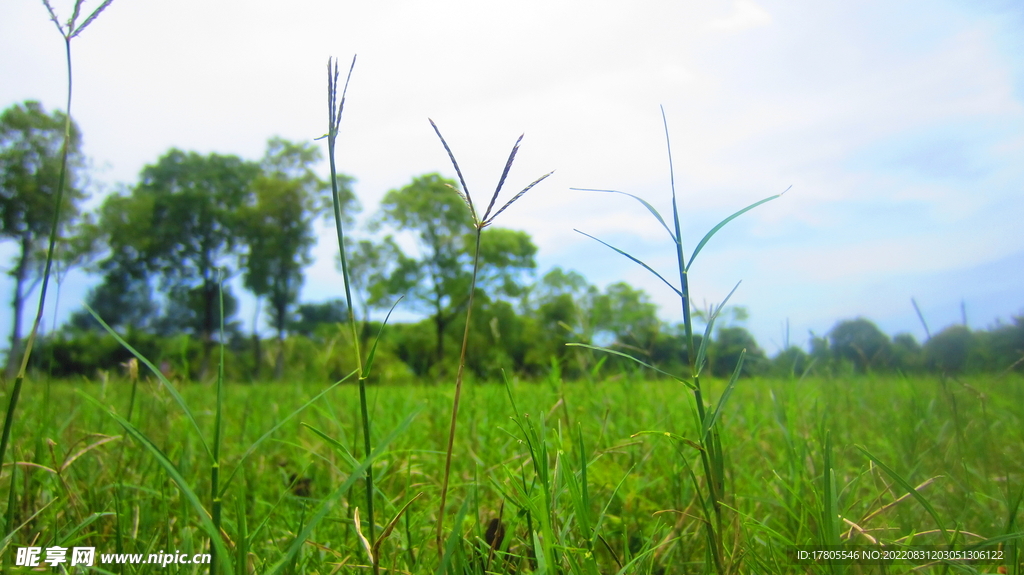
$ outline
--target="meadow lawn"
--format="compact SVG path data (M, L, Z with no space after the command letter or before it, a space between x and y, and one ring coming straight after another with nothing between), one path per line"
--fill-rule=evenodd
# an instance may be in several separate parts
M295 573L372 572L367 552L378 552L381 573L434 573L440 562L457 573L704 573L711 569L705 525L710 518L694 487L704 481L695 444L699 432L692 394L678 382L641 380L626 375L597 382L470 382L464 387L448 504L443 560L433 537L453 391L450 382L429 386L370 386L367 391L373 431L376 521L371 541L364 508L358 534L354 515L365 502L357 386L343 382L286 420L327 385L294 383L224 384L219 478L223 566L262 574L275 568ZM870 376L818 377L801 380L740 379L717 423L725 462L721 532L728 571L736 573L810 573L941 572L945 567L900 562L887 568L865 565L795 564L793 545L908 543L964 547L1020 531L1020 502L1024 476L1024 378L1012 374L959 378ZM165 386L144 376L138 383L129 420L139 432L134 437L102 406L127 419L133 391L131 382L26 381L9 459L15 463L15 533L3 555L9 567L17 546L95 546L98 553L207 552L216 405L216 385L179 385L188 413ZM1020 573L1019 537L1001 542L1003 572ZM726 382L704 381L709 403L717 402ZM207 567L169 565L158 573L206 571ZM8 463L0 485L6 493L13 469ZM125 566L124 573L147 572L148 565ZM990 564L977 572L997 572Z

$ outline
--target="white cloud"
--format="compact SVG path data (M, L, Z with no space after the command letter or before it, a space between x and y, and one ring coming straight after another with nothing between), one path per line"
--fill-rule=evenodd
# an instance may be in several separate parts
M727 17L714 19L707 24L708 28L715 31L736 32L771 24L772 18L769 12L751 0L734 0L731 12Z
M570 191L570 187L611 188L642 195L669 217L667 160L659 104L668 115L685 237L691 243L730 211L794 185L788 196L743 216L710 244L701 261L711 293L726 292L739 277L816 304L798 311L811 318L841 312L813 290L836 291L832 282L849 282L843 293L863 294L870 282L966 266L1020 249L1015 226L1024 207L1015 197L1024 181L1020 84L1021 56L1000 43L1010 24L941 5L748 1L524 2L500 10L478 2L340 4L307 0L287 5L271 2L114 3L75 43L76 91L74 114L84 131L87 154L111 168L99 177L126 182L171 146L259 157L268 136L308 139L324 133L323 73L326 56L359 54L339 144L340 169L358 178L356 189L369 216L384 193L427 171L455 175L425 118L433 116L452 145L474 194L490 194L514 138L527 132L508 184L511 190L554 168L556 173L503 216L499 224L530 231L545 258L580 258L599 283L638 276L635 265L571 230L576 227L661 262L665 233L641 205L627 198ZM7 2L0 11L0 66L0 105L41 97L50 109L62 105L63 76L60 40L40 6ZM309 274L307 294L332 290L334 259L324 256ZM751 295L753 318L781 313L770 300ZM919 168L940 161L946 171ZM967 176L951 175L957 161Z

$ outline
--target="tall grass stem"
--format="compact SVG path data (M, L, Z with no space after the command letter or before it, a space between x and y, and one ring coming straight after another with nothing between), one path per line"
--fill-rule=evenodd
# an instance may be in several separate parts
M364 454L368 458L372 452L371 433L371 424L367 404L366 387L367 371L364 367L360 346L360 336L355 317L353 301L351 292L349 267L346 253L342 211L335 156L337 138L347 90L356 61L354 55L339 101L337 97L339 73L337 61L328 61L328 86L329 128L327 136L333 206L337 236L342 268L348 318L352 339L355 359L359 375L358 383ZM365 476L367 527L369 541L375 540L375 525L373 499L374 487L372 461L366 465ZM372 560L374 574L379 573L379 558L373 555Z

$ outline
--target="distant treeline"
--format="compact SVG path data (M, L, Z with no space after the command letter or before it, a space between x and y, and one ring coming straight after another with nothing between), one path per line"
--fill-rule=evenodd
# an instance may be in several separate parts
M103 328L93 313L168 375L195 380L213 376L218 344L225 344L226 373L233 380L296 378L335 381L351 371L351 331L339 327L349 318L381 317L396 304L427 318L418 323L363 324L363 351L382 333L372 376L379 381L434 381L452 374L461 342L473 271L474 222L455 182L429 173L387 193L366 226L353 235L354 214L359 210L349 176L338 176L340 218L346 227L346 259L355 309L349 310L341 300L309 304L297 301L317 239L313 226L319 218L334 216L329 183L312 170L322 157L316 145L271 138L260 161L172 149L142 170L137 181L106 197L94 212L83 212L87 163L80 152L81 134L73 124L69 153L70 167L54 270L58 282L77 266L100 278L85 300L89 308L76 311L69 322L37 343L33 369L57 377L114 374L132 355ZM599 289L576 272L554 268L535 281L537 247L525 231L488 227L479 249L480 263L469 344L468 367L479 378L494 379L504 370L525 377L581 378L636 373L638 364L615 354L566 344L579 343L607 348L669 373L689 376L683 328L661 322L646 293L622 282ZM745 311L734 307L720 316L707 347L707 372L728 377L746 349L742 373L798 376L809 370L933 372L997 371L1020 367L1024 342L1022 318L981 333L951 326L922 344L905 334L891 339L863 318L840 322L825 336L812 338L809 353L795 346L770 359L741 325ZM24 302L42 279L49 231L52 226L65 116L46 113L37 102L25 102L0 114L0 238L14 240L19 247L11 274L15 282L8 378L20 354ZM236 276L257 301L258 316L244 327L237 315L238 300L224 280ZM261 324L273 330L274 338L260 338ZM709 311L693 311L706 322Z
M625 284L615 284L602 292L591 291L581 298L550 290L551 280L567 276L557 268L537 284L535 304L520 310L508 302L488 300L474 313L467 368L480 380L498 380L502 372L528 379L560 378L581 379L618 376L665 377L621 357L566 343L597 343L674 374L687 375L687 351L681 327L659 322L644 294ZM743 376L796 377L808 374L865 373L943 374L994 373L1024 368L1024 317L1014 317L1012 323L977 332L960 325L950 326L921 344L909 333L889 338L870 321L859 318L838 322L827 335L811 337L810 352L796 345L768 358L745 328L731 324L716 329L708 348L708 372L717 377L729 377L744 349ZM263 340L243 332L232 322L225 344L225 371L232 381L253 381L273 379L336 381L351 371L351 332L341 322L346 313L341 299L317 304L301 304L284 340ZM436 382L453 375L464 322L455 319L444 331L444 355L437 356L436 325L429 319L414 323L393 323L383 329L373 371L375 383ZM122 375L131 354L97 326L74 325L44 339L33 363L38 375L91 378ZM203 343L192 334L157 333L127 328L123 337L171 378L194 380L201 377ZM362 328L363 348L381 333L381 324L373 321Z

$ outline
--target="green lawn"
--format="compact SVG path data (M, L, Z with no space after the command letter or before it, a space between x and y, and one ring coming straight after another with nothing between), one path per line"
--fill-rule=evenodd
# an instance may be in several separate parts
M862 546L872 540L961 547L1021 531L1019 506L1024 477L1024 381L1019 376L940 379L867 377L799 380L741 380L719 419L725 461L722 535L727 570L739 573L906 573L920 564L900 563L890 566L796 565L788 547L841 541ZM704 525L707 507L695 496L694 481L704 482L694 441L698 433L692 394L679 384L622 378L595 383L512 383L519 418L502 383L470 383L464 390L445 524L444 563L451 573L703 573L710 570ZM185 385L179 388L203 436L168 391L154 382L139 382L131 422L167 459L130 437L112 416L82 396L88 395L125 417L131 396L131 383L111 380L107 384L26 381L9 459L16 462L16 532L3 554L10 570L17 546L95 546L97 553L208 552L210 515L211 505L211 467L216 403L214 386ZM366 502L361 472L353 473L362 458L357 388L346 383L334 388L260 442L235 473L237 461L259 438L326 386L280 383L224 386L221 467L223 552L236 571L266 572L275 566L294 573L372 573L352 517ZM382 572L435 573L440 563L434 532L450 414L452 386L368 388L374 447L388 442L373 463L376 486L375 536L413 499L377 549ZM174 564L125 566L124 572L191 573L208 569ZM1001 545L1008 573L1021 573L1011 558L1016 538ZM708 395L715 404L724 382L710 382ZM365 508L360 510L362 534L370 537ZM7 466L0 487L7 493L12 468ZM917 496L907 497L905 485L919 486ZM914 572L944 572L939 565ZM994 564L977 572L997 572Z

